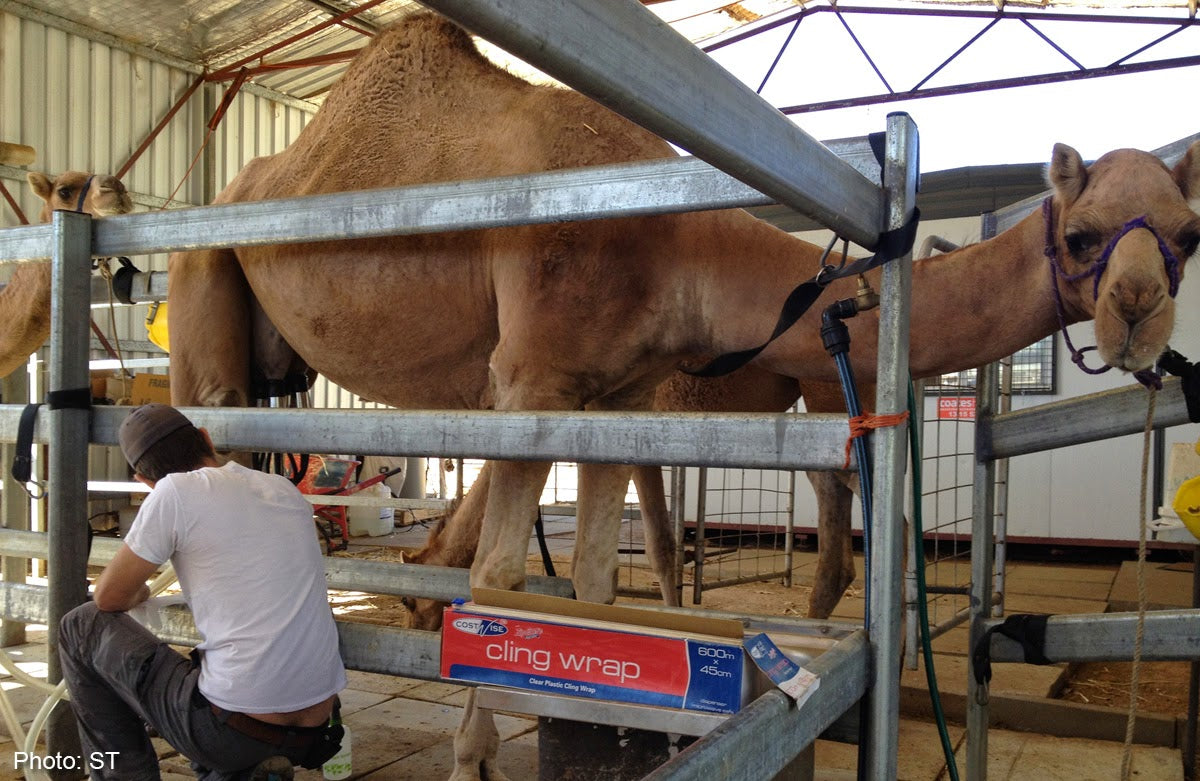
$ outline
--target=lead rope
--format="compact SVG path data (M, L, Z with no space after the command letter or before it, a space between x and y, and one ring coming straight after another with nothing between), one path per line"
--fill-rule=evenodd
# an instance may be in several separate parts
M122 378L129 378L134 375L126 368L122 348L115 318L115 303L113 289L113 273L109 264L109 258L104 258L97 264L101 277L105 279L108 293L108 311L109 325L114 339L115 347L112 353L119 363Z
M1146 534L1145 512L1148 490L1148 479L1154 416L1157 394L1154 387L1148 386L1148 405L1144 436L1139 504L1136 516L1139 530L1136 576L1138 605L1134 648L1131 666L1130 694L1122 756L1121 781L1129 781L1131 774L1132 747L1136 717L1140 669L1144 640L1145 616L1148 599L1145 578Z

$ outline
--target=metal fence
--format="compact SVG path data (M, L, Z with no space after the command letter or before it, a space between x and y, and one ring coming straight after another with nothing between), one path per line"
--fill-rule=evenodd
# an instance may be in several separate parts
M434 185L361 195L353 193L122 216L94 222L84 215L58 212L50 225L11 229L0 239L0 260L52 256L55 301L50 352L51 388L63 389L87 386L87 312L90 257L295 241L316 241L743 205L769 198L799 209L861 245L873 247L880 231L907 223L915 193L916 128L902 114L889 117L882 191L812 139L636 3L564 3L554 0L480 4L432 0L428 4L718 167L736 172L750 187L682 160L675 170L691 166L692 181L666 187L660 177L630 182L626 166L608 187L596 183L606 172L544 174L478 183L476 187ZM402 453L526 460L588 460L798 469L838 469L848 428L842 416L744 415L697 420L686 415L284 410L195 410L187 412L222 448L320 452ZM865 770L872 777L894 777L898 744L898 621L904 432L902 426L875 434L876 538L872 571L871 654L862 632L849 632L811 665L822 684L800 708L779 692L768 692L655 773L656 777L727 778L731 755L739 778L771 778L857 701L873 681L865 708ZM58 678L56 619L82 601L88 536L76 520L86 507L86 444L115 444L121 409L51 409L35 427L35 442L52 442L48 556L52 563L45 610L50 626L50 678ZM909 264L900 261L884 268L876 412L885 414L905 408ZM424 637L397 653L398 633L342 625L340 630L350 666L402 674L426 673L437 652ZM20 408L0 407L0 440L14 441ZM698 443L717 439L729 445L724 453L705 452ZM519 210L506 193L520 191Z

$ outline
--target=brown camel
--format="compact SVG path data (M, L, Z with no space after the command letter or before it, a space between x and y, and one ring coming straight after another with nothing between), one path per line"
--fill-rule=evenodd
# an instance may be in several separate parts
M806 473L817 496L819 555L807 616L820 619L828 618L856 574L852 545L851 513L853 492L857 491L857 472L813 471ZM704 380L677 373L657 389L654 410L677 412L782 412L791 408L803 393L794 379L749 366L725 377ZM491 470L486 463L472 487L433 529L421 550L405 556L405 563L470 568L476 555ZM648 558L666 604L680 605L673 534L659 466L634 466L633 479L638 494ZM846 412L839 386L808 381L802 386L808 412ZM439 630L445 603L430 599L405 598L413 628ZM873 398L873 388L862 388L863 398Z
M9 282L0 293L0 376L5 376L22 365L29 356L46 342L50 330L51 270L49 262L27 262L17 265ZM82 211L99 217L127 213L132 210L132 203L122 183L115 177L68 171L53 179L42 173L28 172L27 179L32 190L44 202L38 221L48 222L54 210Z
M505 410L650 409L655 388L674 371L763 340L791 286L814 275L822 251L735 209L700 213L192 253L171 259L172 395L177 405L245 404L249 394L250 330L254 299L289 345L315 370L364 397L407 408L493 408ZM353 63L291 148L249 163L217 200L227 202L503 175L666 157L673 153L663 141L573 91L528 84L490 64L457 26L424 14L381 32ZM1069 275L1089 268L1128 221L1144 216L1173 254L1185 259L1200 236L1200 220L1185 200L1200 191L1200 145L1172 172L1151 155L1131 150L1114 151L1087 168L1073 149L1059 145L1052 159L1052 229L1038 213L991 241L918 264L914 272L911 365L915 376L928 376L996 359L1051 333L1059 325L1044 248L1047 233ZM1164 346L1175 320L1167 264L1151 230L1136 228L1117 241L1094 296L1091 279L1061 278L1063 317L1068 323L1095 318L1102 359L1127 371L1149 367ZM472 584L505 588L520 587L534 512L550 464L500 461L493 465ZM582 466L577 545L572 576L581 599L611 601L620 509L630 466L589 464ZM819 341L819 306L757 357L759 367L801 380L836 381L836 372ZM490 715L470 702L456 744L456 779L502 778L494 762L498 739ZM851 321L855 372L865 383L874 380L877 315L868 313ZM853 280L831 284L826 300L853 296ZM362 334L404 334L382 350Z

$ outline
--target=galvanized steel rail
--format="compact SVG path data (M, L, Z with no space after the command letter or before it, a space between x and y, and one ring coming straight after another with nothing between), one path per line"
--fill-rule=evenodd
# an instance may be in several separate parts
M425 0L425 4L538 68L785 205L793 207L862 246L873 249L886 222L884 197L879 188L832 155L817 141L647 9L635 2L563 2L559 0Z
M849 430L845 414L725 414L695 413L451 411L278 409L255 408L227 409L197 407L181 408L196 425L206 428L220 450L264 450L274 452L349 452L384 456L398 452L424 456L455 456L490 459L730 466L767 469L842 469ZM93 444L116 445L118 428L128 409L99 406L92 410L89 438ZM0 404L0 441L15 441L22 406ZM34 442L52 442L48 423L40 417L34 429Z

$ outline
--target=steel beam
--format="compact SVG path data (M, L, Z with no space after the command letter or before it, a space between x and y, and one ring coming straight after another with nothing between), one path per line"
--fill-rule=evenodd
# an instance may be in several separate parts
M60 618L87 598L86 565L89 534L86 484L89 418L89 407L71 407L69 403L47 408L49 436L54 443L48 454L49 603L47 640L48 652L48 683L55 684L62 680L58 651L58 631ZM49 393L82 391L87 406L91 401L88 365L91 240L91 215L56 210L52 217L51 328L49 370ZM75 721L70 709L56 709L47 723L46 737L48 750L75 756L80 744Z
M181 408L196 425L207 428L219 449L283 452L349 452L385 455L400 452L424 456L453 456L507 460L556 460L582 462L732 466L766 469L842 469L849 430L845 414L760 414L450 411ZM116 446L118 426L131 409L127 407L98 407L92 411L91 443ZM0 404L0 441L15 441L21 406ZM41 422L35 427L34 441L48 442L48 429Z
M1057 662L1084 662L1127 661L1132 659L1137 625L1137 612L1052 615L1047 621L1044 651L1047 657ZM1160 610L1146 612L1142 660L1147 661L1187 661L1200 660L1200 610ZM1015 641L995 633L990 642L991 662L1025 662L1023 647ZM1002 622L996 619L984 623L985 630Z
M766 693L646 777L647 781L683 780L708 781L743 781L772 779L834 722L861 698L866 689L870 652L865 632L859 629L805 666L820 678L820 685L798 709L783 692L775 690Z
M1145 426L1148 393L1141 385L1131 385L1005 413L988 419L980 418L977 423L977 458L984 460L999 459L1142 432ZM1167 377L1156 401L1154 427L1158 429L1185 424L1189 421L1180 378Z
M350 669L440 682L440 633L357 623L339 620L336 623L340 639L340 649L345 666ZM45 624L48 619L48 596L46 587L0 583L0 619ZM184 646L193 646L201 640L189 611L179 604L157 608L154 619L156 636L167 642Z
M868 573L871 595L869 620L872 649L872 688L866 705L867 721L866 748L867 778L895 778L897 773L899 706L899 660L902 656L901 617L902 613L905 488L908 423L878 429L873 436L873 504L874 527L871 531L871 567ZM875 411L880 415L906 412L909 377L909 320L912 278L911 252L884 265L880 294ZM897 113L888 116L884 179L888 200L888 229L900 229L912 218L916 200L919 139L916 126L907 114Z
M883 193L642 5L631 1L585 2L581 0L493 0L484 4L468 0L423 0L429 6L536 67L787 206L791 206L864 247L873 248L885 223Z
M971 571L969 603L969 648L973 648L984 632L984 623L991 611L993 595L995 479L996 461L977 457L973 467ZM966 731L966 777L974 781L986 781L989 719L987 705L987 688L978 685L972 672L973 658L968 656ZM976 390L976 450L977 454L986 440L988 427L995 417L999 403L999 364L994 362L978 369Z
M330 589L360 591L378 594L421 597L443 601L470 597L469 571L465 569L406 563L325 557L324 562L327 585ZM46 534L34 532L0 529L0 555L47 559L49 546ZM529 574L526 584L526 591L564 597L572 596L572 585L568 579ZM95 537L92 543L88 564L104 567L111 560L123 543L115 538Z

